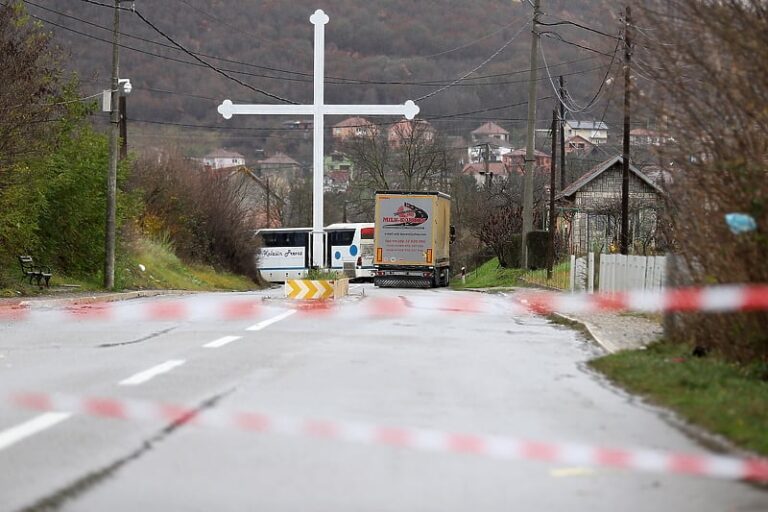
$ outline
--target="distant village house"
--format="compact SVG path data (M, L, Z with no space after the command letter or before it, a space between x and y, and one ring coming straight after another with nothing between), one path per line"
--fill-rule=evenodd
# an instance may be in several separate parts
M200 159L195 159L205 166L214 169L219 169L243 166L245 165L245 159L243 155L239 153L220 149L218 149Z
M581 255L589 251L608 252L610 247L618 245L620 234L623 161L621 156L616 156L599 164L567 187L555 197L561 212L571 254ZM661 205L662 189L653 181L634 166L630 164L630 182L629 187L630 207L630 238L633 245L640 245L644 250L654 247L658 211Z
M475 143L491 140L504 143L509 143L510 137L510 133L504 128L493 122L487 122L471 132L472 141Z

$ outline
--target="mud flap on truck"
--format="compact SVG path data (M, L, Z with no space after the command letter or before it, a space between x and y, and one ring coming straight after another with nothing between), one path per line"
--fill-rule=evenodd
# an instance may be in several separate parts
M431 277L400 276L390 275L378 276L374 277L374 284L376 287L409 288L431 288L433 285L433 281Z
M443 287L449 285L449 271L448 267L439 267L439 268L427 270L417 269L405 269L401 270L387 269L381 269L377 270L374 280L375 287L423 288Z

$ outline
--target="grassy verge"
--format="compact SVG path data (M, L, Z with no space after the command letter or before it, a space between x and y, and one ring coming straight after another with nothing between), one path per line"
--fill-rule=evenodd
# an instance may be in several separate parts
M745 367L725 362L712 355L703 358L691 357L690 346L660 342L642 350L621 352L594 360L589 364L606 375L611 380L631 392L642 395L650 401L672 409L688 421L727 438L739 446L768 456L768 374L764 364Z
M524 273L521 278L525 283L563 290L569 289L570 285L570 261L562 262L554 266L551 280L547 278L547 270L543 269L531 270Z
M170 244L148 240L140 240L135 243L130 252L117 262L118 267L116 283L118 289L128 290L147 289L167 289L205 291L233 290L242 291L258 288L256 284L246 277L223 272L208 266L184 263L174 253ZM20 279L21 271L15 272L12 265L1 265L0 270L0 298L48 295L63 291L71 291L75 292L103 290L100 273L96 271L91 278L80 278L64 275L54 269L51 281L51 289L40 288Z
M173 252L168 244L147 240L139 240L127 260L121 273L122 277L121 287L127 289L177 289L202 291L207 290L228 290L243 291L256 288L255 284L248 278L220 271L208 266L183 263Z
M498 258L493 258L476 269L467 273L466 279L466 283L462 284L460 276L456 277L452 280L451 287L455 289L476 288L483 288L517 286L519 278L524 272L520 269L511 269L499 267Z

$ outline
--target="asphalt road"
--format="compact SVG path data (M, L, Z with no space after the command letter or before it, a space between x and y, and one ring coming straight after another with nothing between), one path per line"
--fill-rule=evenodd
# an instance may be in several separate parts
M277 298L264 301L268 309L261 321L65 322L0 323L0 389L66 393L73 396L101 396L159 401L199 407L204 411L236 409L450 431L517 436L548 441L572 441L600 446L639 447L695 453L709 453L658 410L642 404L611 386L583 365L601 351L575 332L534 315L505 313L505 297L493 297L497 306L481 314L391 318L358 318L353 315L303 317L283 314L287 303ZM143 510L224 511L258 510L397 511L535 510L614 511L768 511L768 493L748 484L703 478L524 461L500 461L464 454L418 452L396 447L349 444L338 441L187 425L171 428L161 419L130 421L94 418L68 409L45 413L18 409L0 402L0 510L128 511ZM380 290L364 284L352 290L367 296L346 300L340 308L351 309L379 297L427 298L468 294L446 290ZM117 303L116 308L164 303L168 296ZM230 300L234 294L210 294L210 302ZM269 291L245 296L276 296L279 292ZM200 295L176 300L200 300Z

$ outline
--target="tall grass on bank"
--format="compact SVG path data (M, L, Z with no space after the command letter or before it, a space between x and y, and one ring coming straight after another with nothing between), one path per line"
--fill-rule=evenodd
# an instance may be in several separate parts
M474 270L468 272L466 276L466 283L462 284L460 275L457 274L452 281L451 285L454 289L475 288L510 287L518 285L519 278L524 271L520 269L513 269L500 267L498 258L493 258Z
M121 273L123 280L121 287L128 289L172 289L195 290L226 290L243 291L256 288L256 284L246 277L216 270L210 266L199 264L188 264L183 262L175 254L169 241L156 241L145 239L139 239L134 243L129 255L123 263L124 267Z

